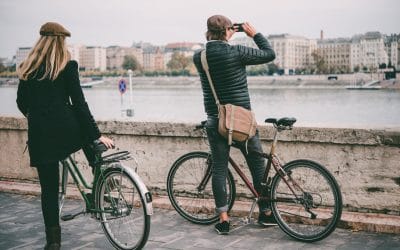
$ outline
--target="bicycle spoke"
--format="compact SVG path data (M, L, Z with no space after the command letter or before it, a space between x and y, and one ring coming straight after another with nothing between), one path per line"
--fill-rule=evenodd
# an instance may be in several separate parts
M219 219L215 212L215 207L211 184L209 161L209 154L202 152L194 152L183 156L174 163L168 175L167 184L168 195L174 208L185 218L193 222L203 224L209 224ZM230 176L228 178L227 183L228 203L231 209L233 203L234 187L233 178L229 172Z
M287 175L282 179L279 175L274 179L272 193L272 208L279 224L283 230L291 236L299 240L310 241L320 240L330 234L335 228L341 213L341 201L340 190L327 170L315 163L308 161L301 161L289 165L285 168Z
M102 226L111 242L122 249L135 249L140 246L149 233L146 230L148 217L145 212L145 208L142 203L143 199L141 197L136 185L129 176L120 170L114 170L109 173L105 174L99 194L101 198L99 201Z

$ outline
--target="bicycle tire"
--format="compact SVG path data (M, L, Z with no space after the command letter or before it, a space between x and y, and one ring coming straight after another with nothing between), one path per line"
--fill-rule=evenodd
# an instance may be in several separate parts
M170 169L167 179L167 192L172 205L181 216L190 221L197 224L210 224L215 222L220 218L215 212L215 207L214 198L211 186L211 178L209 178L204 190L198 190L199 185L205 174L209 174L211 176L211 157L210 153L204 152L191 152L182 156L175 161ZM228 211L232 208L235 199L236 191L235 183L231 172L228 168L227 187L227 193Z
M108 239L113 246L118 249L141 249L146 243L149 235L150 227L150 216L147 212L145 206L146 199L139 190L139 186L135 179L127 172L124 169L119 163L115 163L107 169L99 179L96 189L96 206L99 211L99 217L102 228Z
M288 181L288 186L280 175L276 174L272 182L271 189L271 205L272 211L279 226L286 234L298 240L306 242L313 242L321 240L330 235L335 229L341 217L342 209L342 198L340 189L335 179L332 175L326 168L315 162L307 160L296 160L283 165L284 171L288 174L285 178L289 176L294 180L297 185L292 181ZM289 185L296 193L297 197L289 190ZM309 211L305 210L308 206ZM314 213L315 217L310 213Z

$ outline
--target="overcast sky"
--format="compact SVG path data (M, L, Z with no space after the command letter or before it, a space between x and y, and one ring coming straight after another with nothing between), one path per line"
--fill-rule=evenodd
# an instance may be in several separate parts
M130 46L133 41L144 41L159 45L177 41L200 42L205 42L204 34L206 29L206 21L209 16L216 14L222 14L227 16L235 22L250 21L264 35L285 33L304 36L310 38L319 38L320 30L324 30L325 38L346 37L369 31L379 31L386 34L395 33L400 33L400 0L394 0L253 0L113 0L0 0L0 57L10 57L14 55L18 47L31 47L39 36L38 32L41 25L48 21L55 21L64 25L72 34L69 43L97 46L106 46L113 45Z

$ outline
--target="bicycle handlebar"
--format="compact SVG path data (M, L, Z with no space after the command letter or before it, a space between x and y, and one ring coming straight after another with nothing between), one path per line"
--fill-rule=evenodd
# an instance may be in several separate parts
M205 120L203 121L201 121L201 123L197 125L196 125L194 130L204 129L206 125L207 121Z

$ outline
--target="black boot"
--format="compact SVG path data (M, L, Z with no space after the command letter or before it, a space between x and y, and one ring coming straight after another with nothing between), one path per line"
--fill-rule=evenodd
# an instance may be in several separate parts
M44 249L47 250L60 250L61 244L61 228L58 226L54 226L56 227L51 227L47 229L46 230L46 242L47 242Z

